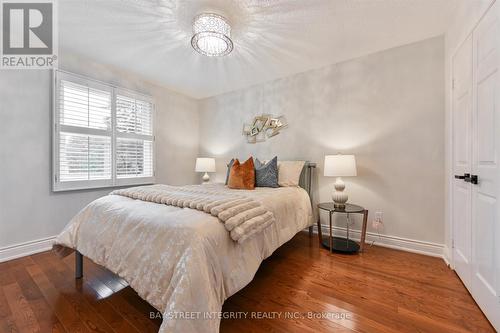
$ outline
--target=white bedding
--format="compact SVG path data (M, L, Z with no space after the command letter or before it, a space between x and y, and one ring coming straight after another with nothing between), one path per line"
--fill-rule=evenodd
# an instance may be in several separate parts
M164 314L160 332L218 332L220 321L217 315L226 299L241 289L252 280L261 262L298 232L313 223L311 205L306 191L297 187L269 188L257 188L253 191L231 190L221 185L200 185L248 196L260 202L275 215L276 222L241 244L233 241L221 221L207 213L187 208L181 208L137 200L117 195L108 195L91 203L73 218L56 240L56 244L75 249L98 264L102 265L126 280L139 295ZM183 312L188 312L197 319L182 319Z
M196 185L186 186L150 185L117 190L110 193L113 195L120 195L134 199L184 208L190 208L205 212L217 217L225 224L225 228L229 231L232 239L240 243L260 232L271 224L275 222L273 213L265 208L261 203L251 198L239 195L234 191L227 191L225 187L217 186L202 186Z

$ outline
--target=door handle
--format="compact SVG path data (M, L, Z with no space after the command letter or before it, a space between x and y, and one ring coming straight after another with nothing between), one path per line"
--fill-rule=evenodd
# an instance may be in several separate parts
M454 175L455 179L460 179L465 181L466 182L470 182L471 180L471 175L468 173L464 173L464 175Z
M478 175L472 175L470 179L470 182L475 185L478 185Z

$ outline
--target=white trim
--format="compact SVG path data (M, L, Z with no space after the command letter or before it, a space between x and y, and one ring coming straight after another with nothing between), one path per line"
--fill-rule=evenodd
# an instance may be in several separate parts
M444 245L443 252L443 259L449 268L454 269L454 266L452 265L452 261L451 258L452 258L451 254L450 249L448 246Z
M366 243L373 243L376 245L389 248L435 257L439 257L446 261L444 258L444 252L445 246L441 244L417 240L394 236L380 234L380 238L377 233L367 232L366 237ZM346 227L332 227L334 236L346 237ZM350 229L349 231L351 240L359 241L361 232L357 230ZM328 235L329 233L328 226L322 224L322 235ZM313 232L317 235L317 226L314 226Z
M120 138L134 140L153 141L155 136L151 135L138 134L134 133L116 132L115 135L116 138Z
M116 187L112 182L112 180L106 179L101 180L97 180L92 180L74 181L56 182L53 187L53 192L60 192L78 190L96 189Z
M69 125L65 125L57 123L56 125L58 126L59 132L63 132L87 135L96 136L107 137L111 138L112 130L107 130L88 128Z
M50 250L56 237L54 236L37 240L21 243L1 248L0 249L0 262L3 262L26 256Z
M153 176L151 177L134 177L116 178L114 186L117 187L127 186L134 185L146 185L155 184L155 177Z
M156 181L156 145L155 140L156 122L156 106L153 97L142 93L123 88L80 75L57 69L53 71L52 98L51 104L52 108L52 148L51 152L52 158L52 165L51 169L52 179L52 191L57 192L77 190L107 188L113 187L154 184ZM111 179L69 181L61 182L59 172L59 137L62 132L109 137L111 140ZM59 88L61 79L92 88L109 92L111 97L111 129L107 130L96 129L65 125L59 124ZM149 141L152 141L152 177L128 177L118 178L116 172L116 147L118 138L122 138ZM121 95L151 103L152 135L146 135L131 133L121 133L116 130L116 99L117 95Z

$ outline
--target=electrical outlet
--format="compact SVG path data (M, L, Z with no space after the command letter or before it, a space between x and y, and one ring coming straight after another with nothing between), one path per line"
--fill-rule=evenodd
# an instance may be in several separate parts
M383 212L375 212L375 218L372 222L372 227L376 230L378 231L383 225Z

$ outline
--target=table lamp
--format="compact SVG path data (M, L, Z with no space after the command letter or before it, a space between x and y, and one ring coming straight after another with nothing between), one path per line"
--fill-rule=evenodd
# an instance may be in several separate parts
M348 199L348 196L346 192L344 192L345 184L341 177L356 176L357 174L355 156L353 155L343 155L340 154L336 155L326 155L324 162L324 176L329 177L337 177L334 186L334 190L332 194L332 198L334 202L334 207L341 209L345 208L345 205Z
M202 178L204 183L207 183L210 179L210 175L209 177L208 172L216 172L215 163L215 159L213 158L196 158L195 172L204 172L203 178Z

